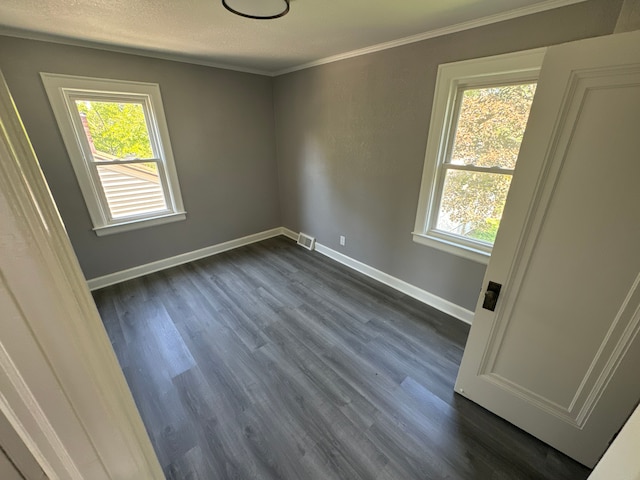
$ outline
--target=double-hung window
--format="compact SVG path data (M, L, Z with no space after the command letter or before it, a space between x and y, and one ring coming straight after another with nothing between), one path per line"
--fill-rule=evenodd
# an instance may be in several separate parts
M102 235L184 219L186 215L183 206L158 84L152 84L60 75L43 73L42 78L96 233Z
M415 241L484 263L488 261L498 229L528 118L545 49L530 51L441 65L438 71L417 216L413 237Z

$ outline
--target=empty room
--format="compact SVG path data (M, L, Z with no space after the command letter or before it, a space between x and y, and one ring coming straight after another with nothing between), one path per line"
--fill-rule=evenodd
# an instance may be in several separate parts
M640 384L636 370L640 360L640 135L640 0L453 0L394 2L278 0L111 1L67 0L2 0L0 10L0 478L10 480L225 480L372 480L445 479L638 480L640 476Z

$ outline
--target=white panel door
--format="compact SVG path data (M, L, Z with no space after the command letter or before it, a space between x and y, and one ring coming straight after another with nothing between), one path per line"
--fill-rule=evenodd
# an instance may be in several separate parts
M640 31L571 43L549 48L544 61L538 87L499 232L489 264L456 385L456 391L497 414L586 465L593 466L640 399L640 187ZM489 280L503 285L495 312L481 308Z

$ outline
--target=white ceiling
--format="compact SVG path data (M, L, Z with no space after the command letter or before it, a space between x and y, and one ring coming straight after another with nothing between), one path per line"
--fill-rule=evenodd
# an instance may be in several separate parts
M224 9L219 0L0 0L0 33L144 54L261 73L276 74L342 57L382 48L389 42L394 45L583 1L577 0L292 0L290 14L275 20L251 20L235 16Z

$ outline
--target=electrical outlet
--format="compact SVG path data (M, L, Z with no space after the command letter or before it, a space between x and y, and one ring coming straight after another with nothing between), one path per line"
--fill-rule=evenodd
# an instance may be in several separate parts
M346 242L346 237L343 235L341 235L339 241L341 246L345 246Z

